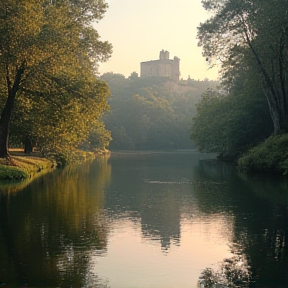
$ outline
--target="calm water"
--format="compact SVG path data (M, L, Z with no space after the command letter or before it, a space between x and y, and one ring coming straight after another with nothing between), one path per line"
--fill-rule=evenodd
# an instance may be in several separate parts
M56 171L35 180L27 186L18 189L5 183L0 194L0 286L7 287L73 287L150 288L196 288L198 279L204 269L210 267L217 272L224 259L231 259L236 256L244 263L251 276L249 287L288 287L288 186L284 179L258 178L250 178L238 174L233 167L213 160L209 154L180 153L114 153L111 157Z

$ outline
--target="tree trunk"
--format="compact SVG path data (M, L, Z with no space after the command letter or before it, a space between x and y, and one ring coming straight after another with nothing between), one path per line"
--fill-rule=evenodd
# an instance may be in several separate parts
M31 141L27 136L23 142L24 146L24 153L28 154L32 153L33 147Z
M277 109L271 109L270 107L270 114L273 122L274 130L274 135L278 135L284 132L285 132L284 126L285 125L281 124L280 114L279 111L275 110Z
M8 148L9 130L11 118L12 113L16 94L15 92L15 95L9 93L6 103L1 115L0 122L0 158L10 158Z
M277 85L276 80L272 77L276 75L274 74L271 78L268 72L261 60L258 54L254 48L245 27L244 31L247 43L249 46L256 60L262 80L262 85L263 91L266 96L268 103L271 117L273 122L274 128L274 135L277 135L288 132L288 122L286 96L286 91L285 86L284 79L286 75L284 77L284 64L283 57L284 45L280 40L279 65L281 90L277 89ZM243 19L243 23L245 22Z
M14 105L16 94L18 92L22 76L25 70L25 61L23 61L21 66L17 70L15 76L13 85L10 79L8 67L8 65L6 68L7 72L6 79L8 94L8 96L4 107L0 117L0 158L5 158L10 159L10 157L8 149L9 129L10 127L11 117Z
M274 128L274 135L278 135L283 133L287 133L288 124L287 121L286 109L284 101L281 101L281 97L287 98L286 97L286 95L282 95L278 93L276 89L273 89L271 81L270 84L263 76L262 78L262 85L263 93L265 94L269 107L269 109L273 124Z

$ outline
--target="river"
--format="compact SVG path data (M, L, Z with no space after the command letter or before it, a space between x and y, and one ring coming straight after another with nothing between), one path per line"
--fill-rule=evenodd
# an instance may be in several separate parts
M232 265L244 277L248 287L288 288L288 183L284 178L247 176L238 173L234 166L219 162L212 155L193 152L162 153L152 152L133 153L115 152L108 158L102 158L75 166L68 166L38 178L22 188L12 188L6 183L0 185L0 287L68 287L131 288L196 288L200 276L205 271L211 271L224 283L228 278L219 272L225 265Z

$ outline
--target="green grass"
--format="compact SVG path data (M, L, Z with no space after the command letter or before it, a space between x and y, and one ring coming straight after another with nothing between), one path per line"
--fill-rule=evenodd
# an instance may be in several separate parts
M29 174L25 173L27 172L19 168L11 166L1 165L0 166L0 179L4 179L8 180L9 179L20 180L25 179L29 177Z
M265 141L259 145L251 149L241 157L239 158L238 162L238 166L242 171L258 173L271 173L287 175L288 173L288 134L282 134L284 135L272 136Z
M0 159L0 179L11 180L23 180L29 178L43 170L50 170L55 165L52 161L45 158L26 156L12 156L13 165L7 165L6 160L2 159Z

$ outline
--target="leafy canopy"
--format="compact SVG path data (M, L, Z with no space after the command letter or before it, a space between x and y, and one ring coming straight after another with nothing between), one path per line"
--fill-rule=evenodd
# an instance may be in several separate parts
M106 61L110 56L113 47L106 41L101 41L99 35L92 25L102 18L107 8L107 4L101 0L33 0L29 1L7 0L0 3L0 67L0 98L2 105L1 109L0 128L0 155L5 157L11 119L13 119L13 134L19 138L28 138L43 147L49 145L55 149L55 139L61 139L59 146L64 145L63 141L72 148L77 146L89 136L89 132L93 125L100 127L102 113L109 108L105 98L109 95L108 87L95 76L99 61Z

